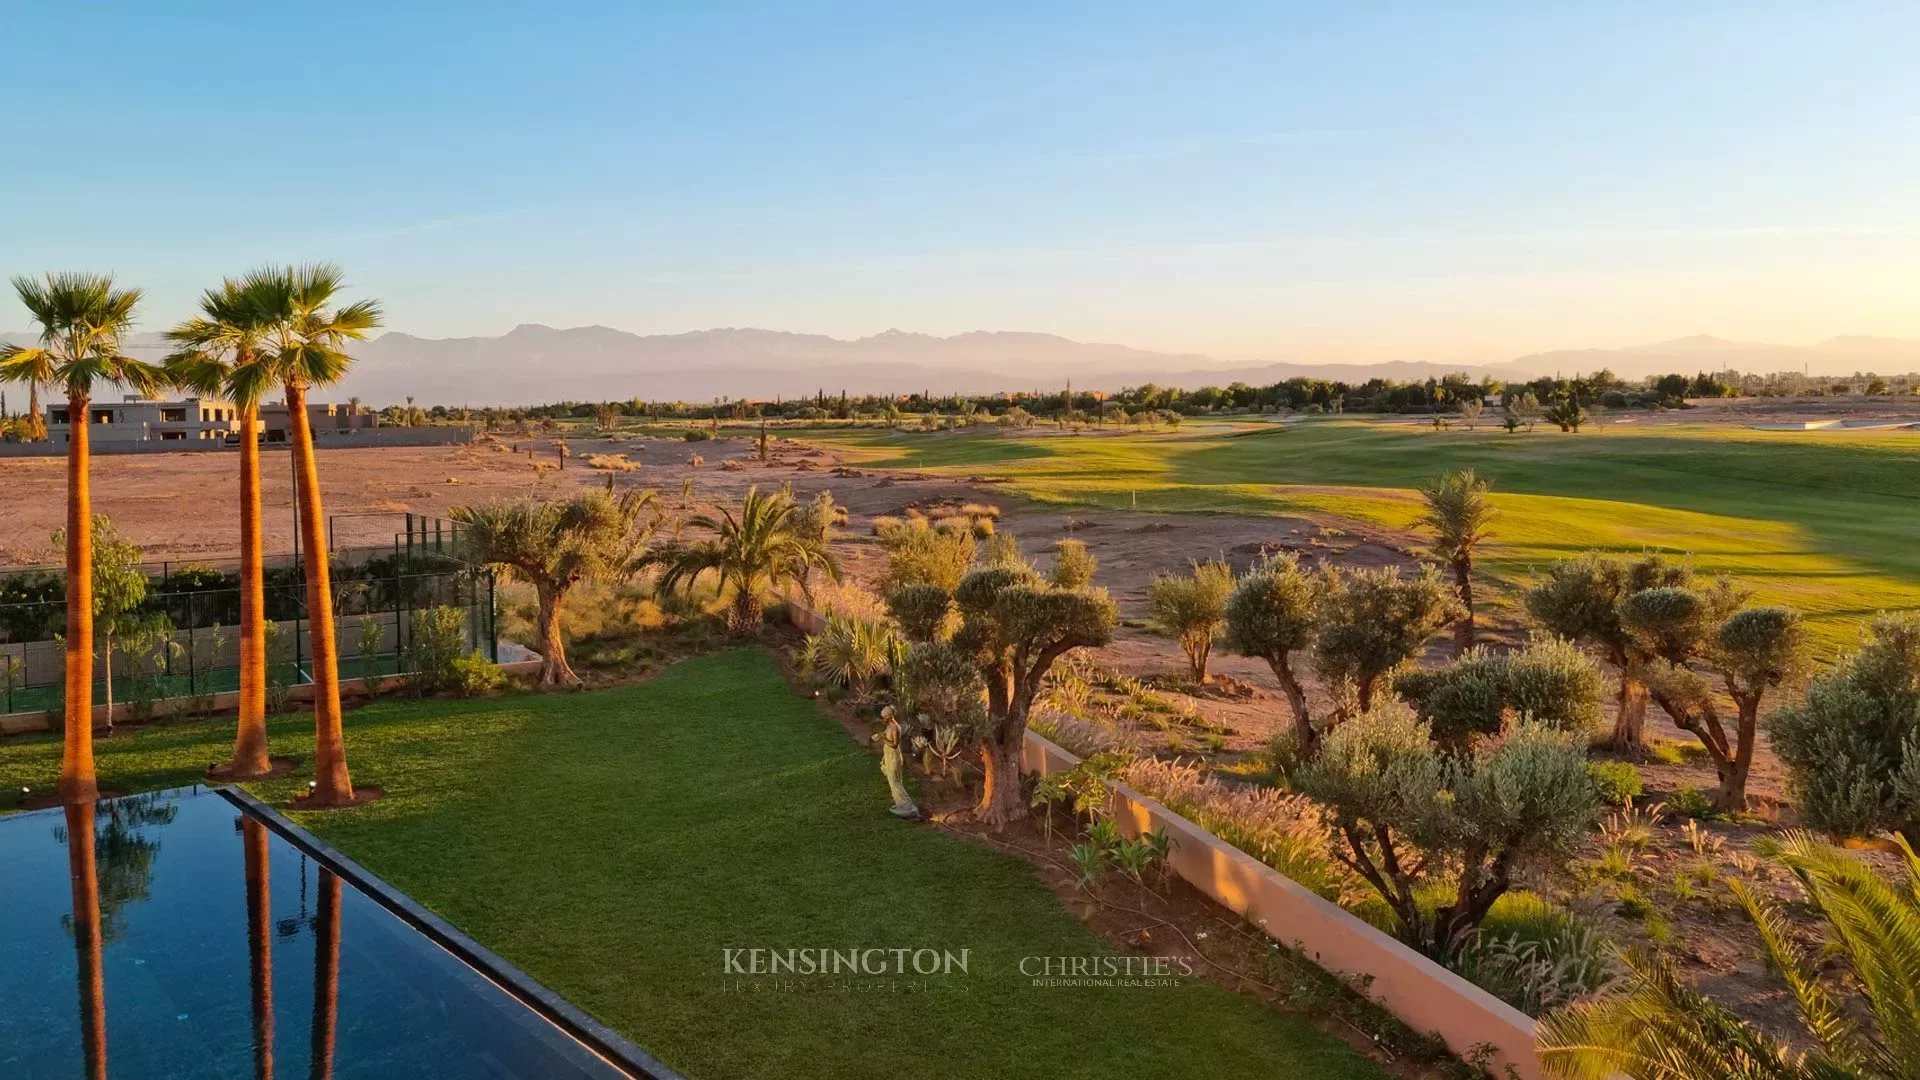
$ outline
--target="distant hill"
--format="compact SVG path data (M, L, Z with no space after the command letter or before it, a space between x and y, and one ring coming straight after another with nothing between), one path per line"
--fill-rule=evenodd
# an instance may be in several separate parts
M497 405L571 400L711 400L717 397L788 398L826 393L988 392L1058 388L1069 379L1084 387L1110 389L1150 382L1185 388L1242 381L1260 386L1297 376L1364 382L1369 379L1422 380L1458 371L1508 380L1609 370L1623 377L1732 369L1751 372L1806 370L1818 375L1845 375L1864 370L1885 374L1920 370L1920 341L1843 336L1809 347L1739 342L1703 336L1624 348L1551 351L1485 366L1403 361L1356 365L1283 362L1231 367L1203 355L1158 352L1029 332L970 332L947 337L893 330L854 340L754 328L720 328L665 335L640 335L601 326L560 329L529 323L497 337L433 339L392 331L357 347L358 363L346 382L325 395L393 404L411 395L422 403ZM140 334L127 341L133 354L155 360L167 351L158 334ZM32 335L0 333L0 341L25 342Z

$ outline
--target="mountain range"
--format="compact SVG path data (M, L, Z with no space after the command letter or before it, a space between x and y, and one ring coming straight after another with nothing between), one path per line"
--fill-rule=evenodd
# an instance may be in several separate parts
M1700 336L1624 348L1559 350L1479 366L1411 360L1366 364L1332 364L1296 361L1234 366L1200 354L1158 352L1029 332L972 332L946 337L892 330L855 340L751 328L724 328L663 335L640 335L600 326L560 329L528 323L497 337L431 339L393 331L355 347L355 370L326 396L387 404L412 396L422 404L508 405L569 400L684 400L793 398L817 393L994 392L1004 390L1055 390L1070 380L1084 387L1111 389L1150 382L1187 388L1241 381L1261 386L1299 375L1358 383L1376 377L1410 382L1460 371L1507 380L1594 372L1604 368L1630 380L1663 373L1736 370L1752 372L1803 371L1819 376L1920 371L1920 341L1842 336L1809 346L1750 343ZM166 350L158 335L136 335L127 341L130 353L155 360ZM32 334L0 335L0 341L26 342Z

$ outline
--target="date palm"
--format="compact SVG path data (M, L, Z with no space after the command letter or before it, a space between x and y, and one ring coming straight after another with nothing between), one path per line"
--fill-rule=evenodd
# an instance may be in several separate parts
M120 340L132 324L141 291L116 288L110 276L59 272L42 278L18 277L12 281L18 297L40 330L37 345L0 345L0 381L30 381L37 378L65 387L69 422L67 520L64 537L67 582L64 685L65 731L59 793L65 803L91 802L98 795L92 747L93 653L92 522L90 490L90 424L92 391L99 384L122 384L147 392L164 381L161 369L122 354Z
M763 618L763 596L788 584L803 582L812 569L822 569L836 582L840 577L840 566L824 540L803 527L799 506L786 494L764 494L756 487L749 487L737 516L730 510L693 516L686 523L714 534L691 544L666 547L643 558L640 564L662 566L660 588L690 590L701 576L712 571L717 577L722 594L729 597L727 621L729 632L740 636L760 628Z
M1472 573L1474 555L1488 534L1490 524L1498 514L1489 497L1491 482L1477 477L1471 469L1442 476L1420 490L1428 505L1415 523L1432 530L1435 538L1432 548L1435 557L1445 563L1454 575L1456 588L1465 613L1455 625L1454 638L1457 650L1464 651L1475 643Z
M1624 993L1574 1007L1541 1020L1541 1059L1549 1075L1564 1080L1902 1080L1920 1075L1920 859L1903 842L1904 880L1891 883L1876 870L1807 833L1794 832L1762 849L1796 876L1810 907L1825 921L1830 949L1817 953L1796 942L1780 909L1734 881L1732 888L1757 928L1768 963L1787 983L1806 1033L1802 1050L1757 1030L1685 984L1666 961L1642 953L1628 956L1629 982ZM1827 950L1847 960L1845 977L1833 973Z
M316 734L314 787L306 802L313 806L350 805L355 796L346 760L339 689L337 644L323 502L307 401L309 389L335 383L351 368L352 358L343 350L381 324L381 307L370 299L336 307L336 298L343 285L342 271L331 265L317 264L262 272L262 294L271 298L273 326L269 350L260 359L263 384L284 388L298 481L300 531L304 539L303 566L306 586Z
M239 411L241 441L239 459L240 519L240 576L239 705L234 752L231 760L210 770L220 776L237 779L259 777L271 772L266 721L267 653L258 418L261 403L272 375L262 359L270 354L277 325L285 310L279 273L263 269L204 293L200 301L201 314L176 325L166 336L179 348L165 363L169 382L205 396L223 396L233 401Z

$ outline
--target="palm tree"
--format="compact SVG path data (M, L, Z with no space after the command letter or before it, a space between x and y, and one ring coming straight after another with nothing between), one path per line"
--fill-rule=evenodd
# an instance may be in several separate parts
M59 272L40 279L17 277L12 283L20 300L40 329L36 346L0 345L0 380L19 381L42 378L65 387L69 422L67 523L63 534L66 560L65 733L59 792L64 802L92 802L98 795L92 747L93 651L92 522L89 475L91 396L96 383L122 383L147 392L162 381L161 369L122 355L120 339L130 326L141 294L137 289L116 289L110 276Z
M272 372L260 361L269 353L281 308L278 274L263 269L204 293L200 302L202 314L176 325L167 336L179 349L165 364L170 382L206 396L226 396L238 407L241 426L240 471L240 584L239 701L235 747L231 760L210 770L214 775L237 779L260 777L271 772L266 721L267 654L258 417L261 400L268 388Z
M738 516L723 508L717 516L703 514L689 518L687 524L710 531L715 535L689 545L664 548L643 558L640 564L664 566L659 585L664 590L691 589L701 574L715 572L722 593L730 597L727 621L729 632L740 636L760 628L763 618L763 595L790 583L802 582L813 568L823 569L833 580L840 580L840 566L825 542L801 526L799 507L784 493L764 494L755 486L747 490Z
M1848 961L1850 979L1830 973L1828 959L1795 941L1779 908L1736 881L1731 887L1757 927L1769 965L1787 982L1806 1030L1804 1051L1757 1030L1685 984L1667 962L1647 954L1628 955L1629 987L1621 994L1577 1006L1541 1020L1541 1059L1549 1074L1562 1080L1604 1080L1615 1076L1636 1080L1905 1080L1920 1074L1920 858L1902 841L1906 879L1896 886L1872 868L1804 832L1793 832L1768 845L1765 852L1796 875L1812 909L1826 921L1833 950Z
M606 579L628 570L659 519L657 493L628 491L618 498L596 491L560 501L525 500L452 508L453 519L466 525L461 541L478 561L503 567L511 575L532 585L536 589L543 661L541 684L560 685L580 682L566 661L560 626L561 606L572 587L583 580ZM650 510L654 516L643 524L642 515Z
M267 367L268 382L284 387L298 480L300 534L307 540L303 553L313 674L316 735L314 787L304 803L312 807L349 805L355 797L345 755L338 677L336 635L323 503L306 396L309 388L336 383L352 365L344 345L362 339L382 321L378 303L367 299L336 308L334 303L344 278L338 267L318 264L267 272L275 305L272 351L258 361Z
M35 442L45 440L47 435L39 394L41 385L50 385L56 380L53 357L43 350L29 350L10 345L0 347L0 363L8 363L17 358L22 359L17 368L10 367L6 381L26 382L29 390L29 404L21 432L22 441ZM31 359L22 356L30 351L37 353Z
M1415 523L1434 531L1433 555L1450 566L1465 613L1456 624L1454 636L1457 650L1463 651L1474 644L1475 636L1472 579L1472 565L1475 551L1488 534L1488 527L1498 514L1489 497L1491 482L1477 477L1471 469L1445 475L1420 490L1428 505Z

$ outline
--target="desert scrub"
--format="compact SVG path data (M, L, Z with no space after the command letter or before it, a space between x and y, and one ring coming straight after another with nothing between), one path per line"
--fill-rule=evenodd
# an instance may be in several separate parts
M1036 709L1029 722L1032 729L1072 753L1083 758L1114 752L1133 754L1136 750L1131 733L1110 724L1049 709Z
M1310 799L1271 788L1229 783L1209 775L1197 767L1151 758L1136 758L1117 768L1115 777L1193 821L1202 828L1319 895L1344 905L1361 897L1357 880L1328 855L1334 838L1324 810Z
M607 471L620 472L634 472L639 470L640 465L628 459L625 454L591 454L586 457L586 463L590 468Z
M1630 762L1618 761L1596 761L1588 763L1588 770L1603 803L1615 806L1630 802L1644 793L1643 782L1637 767Z

